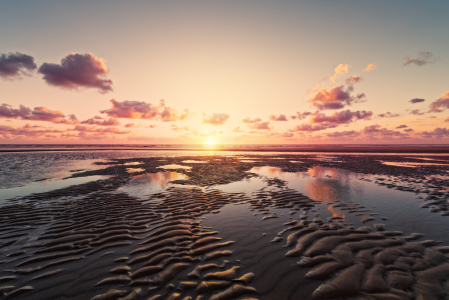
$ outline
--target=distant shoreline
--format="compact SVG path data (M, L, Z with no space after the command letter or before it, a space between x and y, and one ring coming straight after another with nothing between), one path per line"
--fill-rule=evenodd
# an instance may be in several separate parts
M8 149L9 148L0 149L0 152L51 152L90 151L206 151L229 152L277 152L290 153L295 152L308 153L312 152L321 153L363 153L365 154L370 153L374 154L378 153L407 154L427 153L432 154L449 154L449 145L390 145L372 145L368 146L348 145L335 145L282 147L270 146L249 146L240 148L238 147L228 147L206 148L202 147L194 148L188 148L148 147L125 147L81 148L34 148L30 149L17 147Z

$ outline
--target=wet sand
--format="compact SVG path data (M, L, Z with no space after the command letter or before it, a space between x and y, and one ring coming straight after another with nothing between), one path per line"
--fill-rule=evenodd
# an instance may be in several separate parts
M318 194L308 196L288 186L288 182L278 177L262 176L257 170L266 166L288 173L308 172L312 168L331 168L359 174L358 181L419 199L409 203L424 214L437 214L439 218L446 219L448 214L449 157L444 155L419 157L390 155L272 155L268 153L263 155L227 156L218 155L116 159L100 162L95 170L74 172L70 177L107 176L102 179L51 191L13 198L4 203L0 210L0 249L2 256L0 263L0 295L5 299L248 299L443 299L448 296L449 264L449 238L437 232L443 228L430 228L439 239L429 239L421 232L402 231L393 219L395 212L390 213L381 207L368 207L362 202L343 197L328 197L325 202ZM176 179L168 175L163 188L156 192L127 193L127 186L141 176L153 180L168 165L179 174ZM229 191L222 187L232 184L249 182L258 179L264 186L248 191ZM404 163L428 163L434 161L439 163L405 167Z

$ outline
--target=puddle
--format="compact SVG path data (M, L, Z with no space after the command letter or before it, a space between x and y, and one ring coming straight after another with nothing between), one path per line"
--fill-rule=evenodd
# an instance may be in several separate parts
M30 183L23 186L10 188L0 189L0 203L4 202L5 199L9 199L15 197L20 197L29 195L33 193L42 193L75 185L83 184L89 182L104 179L108 179L110 176L93 175L95 176L78 177L59 180L46 180L35 182Z
M208 161L203 161L189 160L185 160L181 162L186 163L208 163Z
M404 236L416 232L425 234L426 238L440 240L449 244L449 217L442 216L437 213L432 213L427 209L419 207L424 202L414 193L386 187L376 183L377 175L364 175L336 168L320 167L314 167L305 172L284 172L280 169L275 167L254 167L250 171L260 176L224 185L213 186L215 188L225 192L242 192L249 195L262 191L278 191L285 187L267 186L267 180L277 178L286 182L284 186L297 191L315 200L323 203L318 206L321 214L321 218L325 220L326 216L339 216L347 223L356 226L372 225L378 223L387 224L387 229L404 231ZM339 205L356 205L360 212L349 213ZM373 214L374 220L365 224L361 223L361 218ZM396 178L391 178L398 184L407 185L411 184ZM383 220L379 217L384 217L388 220ZM420 194L424 198L427 194Z
M402 162L390 162L380 161L382 164L387 165L404 167L408 167L415 168L420 166L424 166L441 165L447 165L449 164L433 163L424 163Z
M180 165L174 164L168 164L170 165L165 165L157 167L157 168L170 169L186 169L188 170L192 168L192 167Z
M127 168L127 172L130 173L142 172L146 170L145 169L139 168Z
M163 191L171 185L169 182L175 180L183 180L189 178L185 175L180 173L167 171L167 172L150 173L134 176L127 185L126 185L116 190L119 192L124 192L132 196L143 199L147 198L151 194Z

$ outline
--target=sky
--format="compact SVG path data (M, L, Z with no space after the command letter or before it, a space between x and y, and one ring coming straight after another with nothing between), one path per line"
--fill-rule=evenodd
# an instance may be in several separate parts
M318 0L302 1L230 0L222 1L90 0L64 1L0 0L0 143L151 144L390 144L445 144L449 142L449 29L447 22L449 1L381 0Z

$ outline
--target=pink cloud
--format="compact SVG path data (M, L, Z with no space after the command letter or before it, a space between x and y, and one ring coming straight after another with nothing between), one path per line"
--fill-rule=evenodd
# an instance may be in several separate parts
M158 126L156 125L150 125L145 128L154 128Z
M398 129L407 128L408 126L404 124L400 125L395 128Z
M79 123L75 115L72 114L67 117L59 110L51 110L45 107L36 107L32 110L24 105L20 105L18 109L15 109L10 105L3 103L0 107L0 118L7 118L27 120L44 121L55 123L58 123L74 125Z
M378 114L377 116L381 118L391 118L398 117L401 115L399 114L394 114L390 112L385 112L387 113Z
M309 123L314 124L327 123L340 124L347 124L357 120L370 120L373 113L370 111L355 111L353 112L349 110L344 110L346 111L334 112L332 115L328 116L318 111L311 115Z
M362 102L365 97L364 93L357 94L356 96L351 95L352 90L352 86L350 86L345 90L345 86L341 85L330 89L323 88L318 90L312 97L306 101L321 110L330 109L340 109L344 107L353 103Z
M240 129L240 127L236 127L231 131L234 132L245 132L245 131Z
M309 112L297 112L296 114L298 115L294 116L296 115L291 116L291 119L296 119L300 120L304 119L313 113Z
M1 54L0 59L0 77L7 79L16 79L21 77L21 75L29 75L31 71L33 71L38 67L34 62L34 57L17 52L15 53Z
M345 82L348 84L352 84L360 82L362 78L359 76L351 76L347 78Z
M269 121L265 121L265 122L261 119L259 118L251 119L247 117L248 118L243 119L242 122L247 124L251 124L247 126L251 129L260 130L271 130L270 123Z
M36 129L39 128L44 128L41 126L27 124L22 127L17 127L17 128L10 126L0 125L0 136L5 139L8 139L22 137L28 138L29 137L40 137L44 136L51 137L55 137L50 134L61 133L64 131L52 129Z
M134 127L134 123L128 123L123 126L126 128L130 128Z
M409 111L409 114L418 115L422 115L426 113L424 112L422 112L418 109L413 110Z
M84 132L97 133L101 133L120 134L127 134L131 132L132 131L127 130L123 131L118 128L114 127L103 127L105 128L94 127L82 125L76 125L73 130L74 131Z
M438 127L431 131L430 132L426 131L422 132L421 135L425 138L437 138L448 137L449 135L449 130L446 128L442 128Z
M377 124L373 125L364 127L362 131L364 134L371 135L379 135L383 137L383 138L394 137L406 137L409 135L400 132L400 131L389 130L386 128L381 128L381 126Z
M229 114L221 113L213 113L211 116L207 117L203 117L203 124L210 124L215 126L219 125L223 125L229 118Z
M248 117L246 118L245 118L241 121L244 123L250 124L253 123L257 123L262 121L263 120L259 118L251 119Z
M325 123L321 124L310 124L304 123L300 125L296 125L294 128L287 130L290 132L313 132L323 130L330 128L334 128L338 126L338 124Z
M277 116L273 114L269 116L269 120L274 121L288 121L285 115L283 114L279 114L281 115Z
M169 122L174 121L183 120L189 116L190 112L186 109L185 109L183 114L178 114L177 110L166 106L164 100L160 100L159 105L153 105L150 103L135 101L126 100L122 102L120 102L114 99L111 99L112 108L105 110L99 111L111 117L118 118L138 119L159 120L165 122Z
M45 63L40 66L38 72L44 75L43 79L50 85L56 86L69 89L88 88L98 88L100 93L106 93L112 90L112 81L105 78L108 73L108 70L103 60L94 56L92 53L83 54L75 53L70 53L61 60L61 64Z
M351 131L333 132L329 133L325 133L328 137L337 138L355 137L358 137L361 133L357 131L351 130Z
M119 123L118 119L112 118L107 119L100 116L96 116L94 117L84 121L81 121L80 124L96 125L101 126L116 126L120 125L120 121Z
M441 112L448 108L449 108L449 92L445 92L447 93L442 94L439 99L430 104L430 112Z

